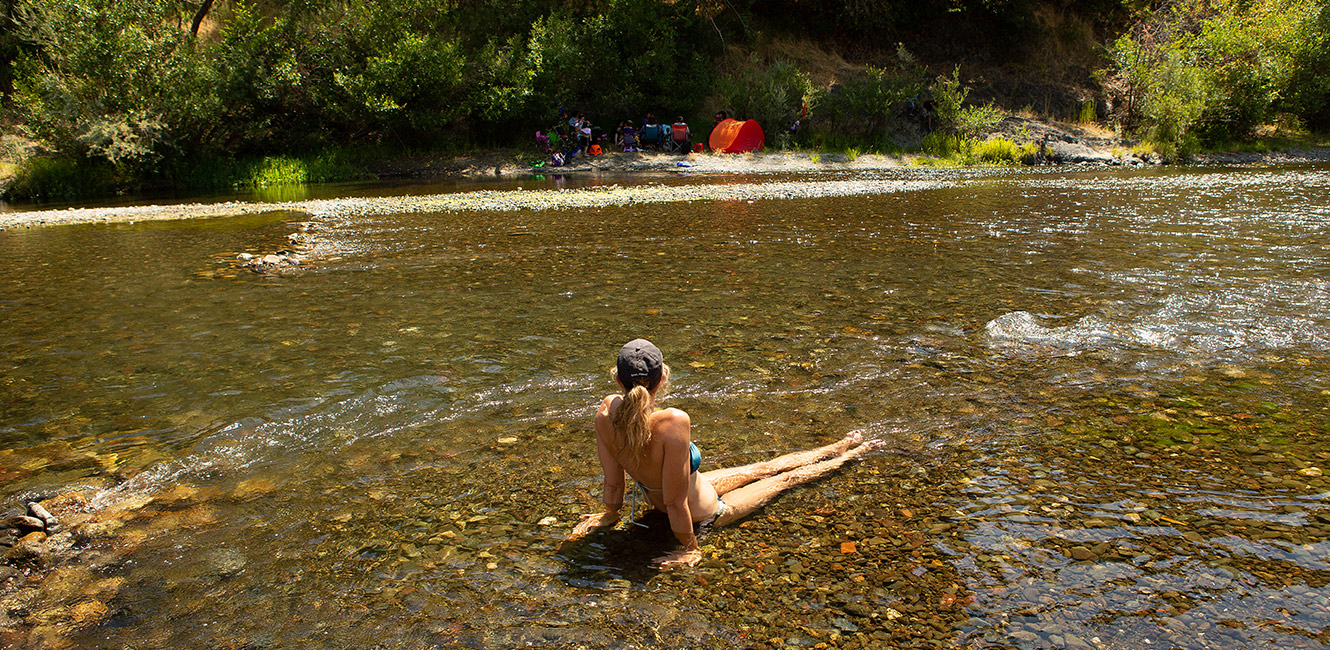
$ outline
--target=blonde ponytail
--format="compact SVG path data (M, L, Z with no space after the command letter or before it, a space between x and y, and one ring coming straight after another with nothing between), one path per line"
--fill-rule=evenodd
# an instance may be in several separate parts
M623 445L634 458L639 458L646 449L651 437L650 416L654 411L652 393L662 391L667 387L670 371L668 365L662 364L662 371L654 391L650 390L643 384L636 384L626 391L612 422L616 436L622 440Z
M645 386L639 384L626 392L614 418L613 425L617 434L623 438L624 445L633 457L639 457L646 448L651 436L649 418L653 410L650 393Z

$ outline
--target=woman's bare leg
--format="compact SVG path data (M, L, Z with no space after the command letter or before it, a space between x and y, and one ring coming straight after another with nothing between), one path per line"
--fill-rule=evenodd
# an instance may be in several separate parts
M803 466L756 481L726 493L723 499L727 508L725 514L716 520L716 525L725 525L743 518L755 510L765 505L778 494L787 489L825 476L839 468L847 462L881 446L878 441L872 441L845 451L834 458Z
M855 430L840 441L815 449L791 453L769 460L731 468L723 468L704 472L703 477L707 479L719 495L723 496L729 492L746 484L797 468L806 466L822 459L843 454L862 440L862 435Z

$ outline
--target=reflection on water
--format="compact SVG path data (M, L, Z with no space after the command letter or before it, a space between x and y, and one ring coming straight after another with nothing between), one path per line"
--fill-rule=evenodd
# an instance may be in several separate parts
M318 219L292 214L149 225L51 228L0 233L0 484L11 505L84 487L90 517L41 586L5 587L5 611L25 639L69 638L80 647L251 647L778 646L1253 647L1323 647L1329 630L1330 484L1325 481L1329 331L1324 168L1110 172L893 172L894 180L947 180L926 189L853 197ZM658 574L646 565L669 542L668 524L656 516L574 544L559 543L579 514L596 507L600 483L587 414L610 387L610 354L636 335L655 339L675 371L668 403L688 410L709 467L743 463L829 441L857 428L889 449L817 484L788 493L743 524L705 538L706 561L695 570ZM220 274L238 253L276 251L298 227L329 253L315 269L282 276Z

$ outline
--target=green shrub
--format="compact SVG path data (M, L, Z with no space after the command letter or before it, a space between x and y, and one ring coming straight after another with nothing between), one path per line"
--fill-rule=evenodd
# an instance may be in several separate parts
M926 136L921 144L921 150L925 153L940 158L951 158L969 150L970 144L969 138L963 135L941 131L934 131Z
M3 196L10 200L34 201L49 200L70 200L87 197L110 194L115 186L115 176L113 168L108 164L89 164L67 158L35 156L24 160L18 167L15 175L4 189Z
M931 90L936 114L936 128L971 137L977 137L994 127L1005 117L1005 113L992 104L964 106L969 90L959 81L959 65L954 69L951 77L939 76Z
M812 87L806 75L788 61L765 62L752 54L745 65L735 66L729 74L717 80L717 92L724 104L732 110L736 119L755 119L762 125L767 137L767 146L778 149L790 147L791 141L791 128L801 116L803 106L811 97Z
M1038 161L1039 152L1038 147L1032 142L1019 144L1005 138L997 137L982 140L961 134L935 131L926 136L921 147L923 152L938 159L933 163L970 165L983 164L997 165L1020 164L1033 164Z
M1094 101L1082 102L1078 117L1078 121L1083 124L1092 124L1098 121L1098 112Z
M847 78L838 87L818 90L812 94L811 107L820 131L819 136L824 145L836 146L845 142L860 142L879 149L888 147L892 133L901 129L910 118L907 110L913 101L917 107L919 98L926 88L924 69L904 47L897 45L897 64L891 68L868 67L863 74Z
M1019 144L1005 138L997 137L982 141L972 141L971 154L980 161L991 164L1032 164L1036 161L1038 154L1038 148L1034 143L1030 142Z

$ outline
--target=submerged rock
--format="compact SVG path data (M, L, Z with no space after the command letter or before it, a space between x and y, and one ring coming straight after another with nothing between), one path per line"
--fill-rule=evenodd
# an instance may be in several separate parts
M302 256L291 251L284 250L261 256L254 256L244 252L238 259L242 260L239 267L248 269L256 273L275 273L293 270L301 266L304 260Z
M13 547L8 549L3 555L3 559L8 563L15 566L44 566L48 558L44 543L45 537L44 533L30 533L18 541Z
M219 578L229 578L240 574L247 565L247 559L243 553L237 549L226 548L212 551L205 557L203 567L208 575Z

